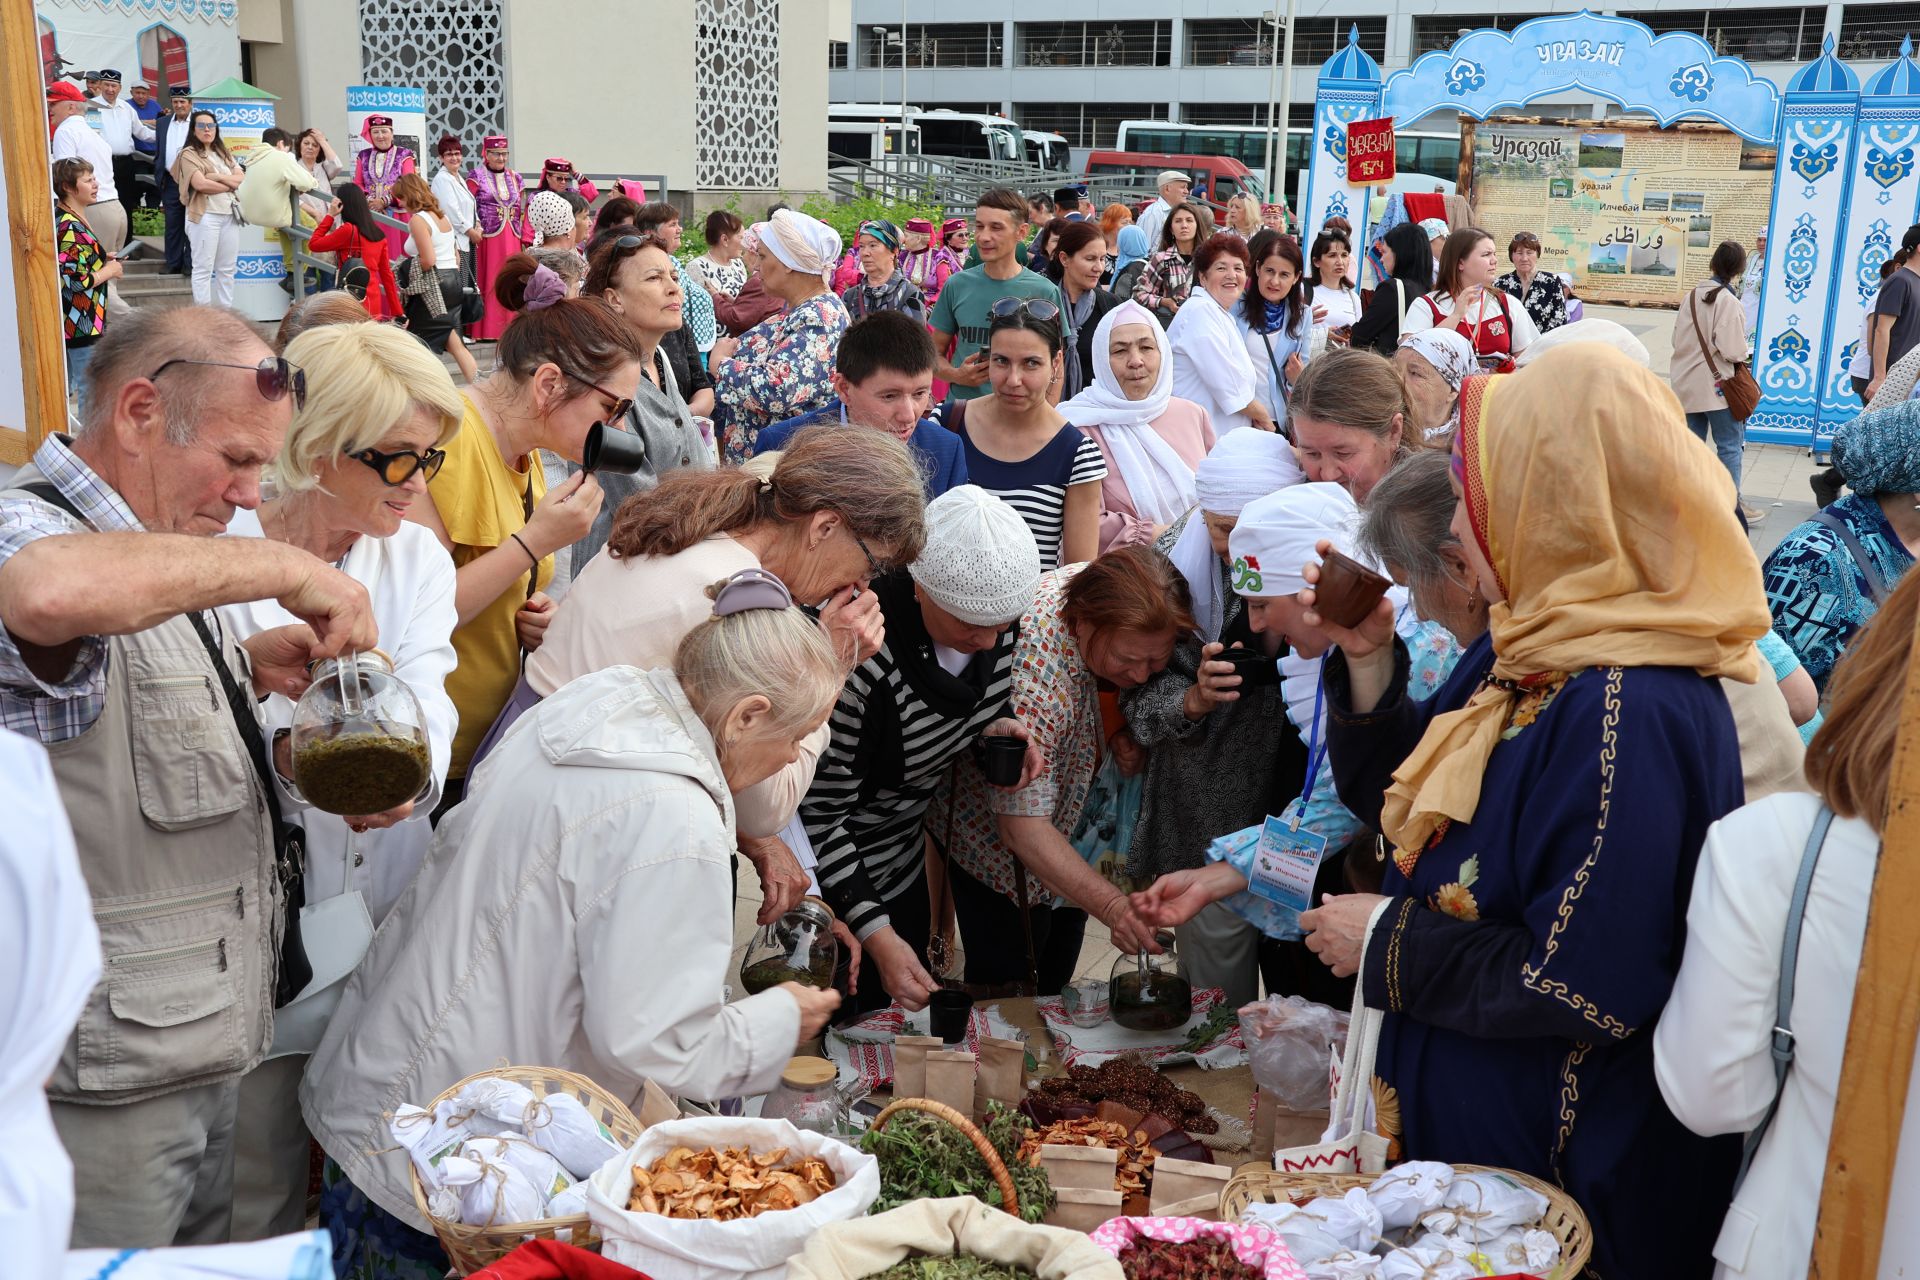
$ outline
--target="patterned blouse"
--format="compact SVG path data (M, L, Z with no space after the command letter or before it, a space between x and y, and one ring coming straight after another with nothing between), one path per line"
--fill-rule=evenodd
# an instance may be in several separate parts
M715 363L711 370L716 392L716 413L726 464L738 465L753 455L753 444L762 427L826 406L834 397L830 379L839 342L848 324L846 310L838 298L824 293L768 318L741 336L736 354Z
M897 310L924 325L928 320L928 307L922 292L897 269L886 283L876 288L863 278L840 293L841 299L848 312L850 321L857 321L879 310Z
M1163 305L1184 303L1194 285L1194 274L1191 259L1180 254L1176 247L1157 251L1149 259L1133 291L1133 300L1150 309L1155 309Z
M1814 519L1795 527L1764 561L1764 578L1775 633L1788 642L1822 692L1836 662L1855 633L1877 612L1878 604L1854 557L1835 532ZM1875 498L1849 493L1824 510L1843 522L1869 558L1889 592L1915 561L1892 529Z
M697 275L690 273L686 263L676 261L679 282L684 295L684 322L690 329L700 352L705 353L711 350L718 337L717 323L711 294Z
M743 260L737 258L727 262L720 262L707 255L701 255L690 260L685 267L712 293L719 293L731 298L737 295L746 283L748 272Z
M56 237L64 338L69 345L85 345L103 334L106 321L106 285L90 283L108 260L99 241L81 218L61 206L56 213Z
M1099 762L1103 733L1096 681L1061 615L1066 584L1084 568L1084 564L1065 567L1043 575L1033 603L1021 620L1013 658L1012 709L1047 756L1046 769L1026 788L1014 791L989 786L971 753L961 753L951 787L943 787L927 814L927 830L939 841L950 828L953 860L973 877L1011 899L1016 895L1015 856L1001 843L997 822L999 815L1045 817L1065 836L1071 836L1086 803ZM1029 906L1052 901L1053 895L1034 875L1027 876ZM947 804L955 804L950 827Z
M1536 270L1530 286L1523 290L1517 272L1510 272L1499 277L1495 283L1496 287L1520 300L1539 330L1543 334L1568 322L1566 298L1562 283L1556 274Z

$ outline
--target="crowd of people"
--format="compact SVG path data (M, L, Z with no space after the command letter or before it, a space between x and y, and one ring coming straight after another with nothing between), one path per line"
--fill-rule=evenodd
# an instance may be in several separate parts
M563 1066L628 1096L645 1080L701 1101L759 1094L828 1022L960 984L976 994L1053 993L1074 975L1090 918L1125 952L1158 952L1172 928L1183 972L1243 1003L1265 990L1382 1009L1376 1120L1409 1157L1512 1167L1564 1186L1591 1220L1602 1275L1790 1275L1811 1245L1803 1166L1819 1157L1877 843L1917 593L1920 426L1905 349L1873 344L1872 406L1834 441L1843 497L1760 564L1741 524L1738 433L1707 359L1743 355L1740 245L1721 245L1670 387L1619 325L1575 322L1532 234L1499 246L1485 229L1402 222L1362 247L1342 222L1295 237L1282 207L1212 209L1174 172L1139 216L1063 192L985 191L969 220L864 221L852 241L794 208L706 217L704 253L682 256L679 208L596 192L560 159L527 191L492 136L476 169L444 138L431 181L374 116L350 181L324 135L275 131L244 169L191 104L155 141L189 232L196 307L111 318L113 161L61 154L54 171L77 427L48 437L0 500L0 724L49 751L5 776L20 793L51 776L71 823L8 876L78 865L8 926L27 941L29 916L94 922L44 944L63 991L19 1053L51 1108L25 1155L46 1243L138 1246L262 1237L302 1224L311 1137L326 1154L319 1211L345 1276L439 1276L446 1259L416 1207L387 1116L498 1060ZM315 661L379 648L425 709L432 784L385 813L321 814L289 789L286 732ZM221 264L249 195L305 212L338 270L267 342L222 303ZM1833 1045L1789 1077L1789 1105L1743 1174L1740 1142L1774 1095L1769 1039L1786 887L1808 830L1823 833L1818 964L1800 957L1801 1002L1831 1024ZM839 992L788 984L728 1003L735 855L759 878L763 924L817 895L853 962ZM1311 909L1278 906L1256 856L1266 819L1284 816L1317 853ZM1323 563L1337 551L1392 579L1373 610L1343 623L1318 611ZM1114 777L1141 777L1132 840L1112 866L1089 854L1088 823ZM642 460L630 474L585 469L590 436L630 431ZM989 782L981 743L1023 742L1014 783ZM1873 316L1920 310L1894 276Z

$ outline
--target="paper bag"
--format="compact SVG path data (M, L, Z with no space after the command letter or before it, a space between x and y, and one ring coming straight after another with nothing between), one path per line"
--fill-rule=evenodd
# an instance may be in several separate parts
M894 1072L892 1091L894 1098L926 1097L926 1084L925 1064L927 1053L941 1050L944 1042L937 1036L900 1036L894 1040Z
M1116 1190L1118 1152L1112 1149L1060 1144L1044 1144L1039 1149L1040 1163L1054 1189Z
M998 1101L1010 1109L1016 1109L1025 1095L1024 1070L1026 1048L1024 1042L982 1035L978 1040L979 1053L972 1114L977 1118L986 1116L989 1102Z
M937 1050L926 1053L926 1087L923 1096L946 1105L963 1115L971 1114L974 1095L975 1056L965 1050Z
M1160 1156L1154 1163L1149 1212L1154 1216L1191 1216L1217 1220L1220 1198L1233 1171L1225 1166ZM1211 1211L1202 1213L1191 1211L1195 1201L1210 1202Z
M1085 1232L1091 1232L1110 1219L1121 1216L1123 1211L1121 1192L1116 1190L1080 1189L1057 1189L1055 1208L1047 1214L1045 1221L1047 1225Z

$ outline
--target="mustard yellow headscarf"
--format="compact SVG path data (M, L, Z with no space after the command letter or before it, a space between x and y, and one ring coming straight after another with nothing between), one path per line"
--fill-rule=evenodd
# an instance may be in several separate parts
M1692 668L1704 676L1756 682L1762 669L1754 643L1771 625L1759 564L1733 513L1737 495L1729 475L1710 449L1687 430L1682 409L1663 379L1608 346L1572 343L1512 375L1468 378L1462 390L1458 464L1471 527L1507 598L1490 609L1495 679L1509 681L1600 666ZM1473 819L1487 763L1505 727L1514 691L1488 683L1462 709L1434 718L1415 751L1397 769L1383 807L1383 830L1408 868L1443 821Z

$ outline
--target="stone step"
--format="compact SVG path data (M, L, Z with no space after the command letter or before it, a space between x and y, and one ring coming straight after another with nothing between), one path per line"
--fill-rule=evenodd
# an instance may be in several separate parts
M162 273L152 275L126 277L119 282L117 291L122 300L133 306L158 305L171 305L192 301L191 282L183 275Z

